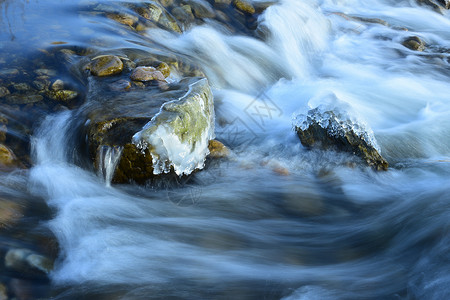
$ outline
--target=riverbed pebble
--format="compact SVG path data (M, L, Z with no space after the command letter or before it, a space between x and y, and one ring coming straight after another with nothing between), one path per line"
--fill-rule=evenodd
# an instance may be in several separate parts
M255 7L252 4L252 3L245 0L234 0L233 3L237 10L238 10L244 13L250 14L254 14L256 10L255 11Z
M130 77L132 80L137 81L145 82L153 80L165 81L165 78L163 74L155 68L153 67L137 67L132 73Z
M17 165L17 162L16 157L11 149L10 149L6 146L2 144L0 144L0 169L11 168Z
M118 57L113 55L103 55L97 57L93 59L90 66L90 70L93 75L98 76L108 76L118 74L122 72L123 68L123 64L122 60Z
M0 87L0 98L1 98L5 96L10 94L9 90L7 89L9 88L4 87Z

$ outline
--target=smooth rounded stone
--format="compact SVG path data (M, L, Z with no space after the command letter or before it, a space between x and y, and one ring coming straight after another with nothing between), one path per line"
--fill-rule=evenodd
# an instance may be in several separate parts
M102 77L103 76L108 76L118 74L122 72L123 68L123 64L122 60L118 57L113 55L104 55L93 58L90 65L90 70L93 75Z
M183 5L179 7L176 7L171 11L173 16L178 20L183 23L190 23L195 20L191 7L188 5Z
M159 1L161 4L162 5L165 7L169 7L169 6L173 5L174 1L172 0L159 0Z
M107 17L108 18L122 24L126 25L131 26L137 22L138 21L138 17L127 13L110 13L106 15Z
M207 1L203 0L185 0L182 2L190 6L196 18L214 18L215 16L215 11L213 7Z
M12 226L22 217L23 217L23 207L20 203L0 198L0 229L6 228L10 228Z
M55 80L51 86L51 90L55 91L59 91L64 89L64 82L60 79L56 79L58 80Z
M44 76L39 76L41 77L37 77L36 80L32 81L34 82L32 83L35 88L40 91L45 90L49 88L51 83L48 79L48 77Z
M67 102L74 99L78 96L78 93L76 91L68 90L57 90L55 91L49 91L47 94L50 99L63 102Z
M0 169L4 169L5 168L7 169L17 167L18 165L16 157L12 150L2 144L0 144Z
M214 4L219 6L230 5L232 1L233 0L214 0Z
M48 76L52 77L57 75L57 72L55 70L45 69L38 69L33 72L38 76Z
M147 30L147 26L142 23L139 22L136 26L135 29L137 31L143 31Z
M412 37L409 37L402 42L402 45L409 49L416 51L424 51L426 47L426 45L419 37L415 36L410 36Z
M163 74L155 68L153 67L137 67L132 73L130 76L131 79L135 81L139 81L144 82L155 80L165 81L165 78Z
M19 105L24 104L29 104L39 102L43 100L43 96L34 94L24 94L26 95L20 94L12 94L5 97L6 102L10 104L15 104Z
M210 151L209 157L217 159L218 158L225 158L229 157L230 153L230 150L224 144L219 141L215 140L210 140L208 145L209 153Z
M11 86L17 91L22 92L26 92L30 90L31 90L30 84L29 86L27 83L13 83Z
M0 86L0 98L5 97L5 96L10 94L10 90L9 92L8 88L2 86L1 88Z
M255 8L252 4L252 3L245 0L234 0L233 3L234 6L240 11L247 14L253 14L256 12Z
M8 78L16 76L20 73L18 69L0 69L0 77L4 77Z
M122 79L110 84L111 89L115 91L126 90L128 90L131 86L131 82L127 80L123 79Z
M151 3L147 3L145 7L141 7L135 8L135 10L139 15L148 20L158 22L163 12L162 8L155 4Z
M171 69L170 71L170 67L167 63L163 62L158 62L160 61L156 62L156 67L157 71L159 71L165 76L163 77L168 77L170 75Z
M38 254L32 253L34 254L31 254L26 257L26 261L29 266L42 272L48 275L53 268L53 261L50 259L44 256Z
M158 22L158 24L168 30L179 33L182 33L182 31L176 20L169 14L163 14Z
M26 274L29 273L39 273L48 274L53 268L53 261L46 257L36 253L28 249L20 248L18 249L11 249L6 253L4 262L6 268L19 272Z

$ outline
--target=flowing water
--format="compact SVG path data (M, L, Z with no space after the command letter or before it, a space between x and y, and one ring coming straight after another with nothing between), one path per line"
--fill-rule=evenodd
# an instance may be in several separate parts
M450 218L450 15L438 13L413 1L375 0L279 0L258 16L256 34L234 33L214 21L194 26L180 35L158 28L149 29L142 35L138 35L111 21L85 11L90 1L0 1L2 11L2 53L21 53L15 60L38 57L39 49L64 42L81 47L91 46L103 50L123 48L151 51L154 47L187 58L202 68L213 88L216 114L216 137L232 149L232 159L213 163L178 186L167 188L130 185L110 185L111 170L121 149L105 149L102 176L78 165L73 133L77 107L70 111L38 113L40 121L31 134L32 168L1 175L1 196L43 200L51 208L53 216L42 218L38 226L48 227L57 238L60 250L53 270L50 274L52 295L58 299L84 298L95 299L444 299L450 298ZM388 172L375 172L355 162L349 166L350 155L330 151L308 150L302 147L292 127L295 117L321 104L329 104L330 99L340 99L332 105L349 107L356 119L372 130L382 154L391 163ZM428 45L424 52L409 50L400 43L409 36L419 36ZM1 59L4 68L13 62L5 54ZM74 86L81 84L76 77L71 79ZM388 23L369 21L375 17Z

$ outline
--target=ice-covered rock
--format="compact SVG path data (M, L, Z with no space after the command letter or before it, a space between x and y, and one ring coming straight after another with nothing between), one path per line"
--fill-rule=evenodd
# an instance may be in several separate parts
M372 130L350 113L348 105L336 99L326 104L322 104L308 111L307 114L300 114L295 117L293 126L303 145L308 148L312 148L329 149L348 152L360 157L370 166L377 170L387 170L388 166L387 162L380 154L380 149L373 134Z
M209 141L214 138L214 108L213 97L207 79L195 77L185 78L179 82L171 84L166 91L151 88L147 89L132 89L120 92L114 91L105 92L102 83L91 77L95 82L91 85L89 99L96 105L87 106L85 128L90 156L98 173L102 174L106 180L118 183L134 182L141 183L167 173L173 173L179 175L187 175L196 170L203 168L206 157L209 153L208 146Z

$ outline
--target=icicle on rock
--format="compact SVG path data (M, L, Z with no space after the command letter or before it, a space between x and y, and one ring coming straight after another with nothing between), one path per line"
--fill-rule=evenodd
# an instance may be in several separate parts
M351 153L358 156L372 168L379 171L388 169L388 163L380 154L380 150L372 131L348 112L347 110L333 104L322 104L306 112L308 114L301 114L295 117L293 127L301 141L302 145L309 149L314 148L337 150ZM332 95L335 99L334 103L340 101Z

